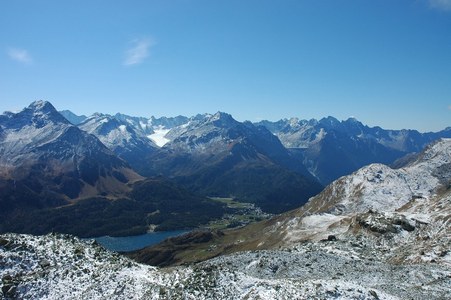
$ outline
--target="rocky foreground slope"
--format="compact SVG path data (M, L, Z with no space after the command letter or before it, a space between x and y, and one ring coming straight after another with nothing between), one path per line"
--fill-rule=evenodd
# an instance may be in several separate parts
M136 263L122 256L106 251L97 244L65 235L50 235L38 237L23 235L7 234L0 237L0 266L1 287L4 299L210 299L418 299L448 299L451 295L451 271L449 265L435 262L408 264L394 264L386 261L387 248L380 245L376 247L363 238L349 241L327 241L301 244L287 249L246 252L231 255L188 266L161 269Z
M450 227L451 205L451 139L443 139L428 148L409 164L398 170L389 169L382 165L371 165L335 182L301 209L284 214L265 222L229 232L204 244L205 248L184 249L201 256L204 251L216 256L217 251L235 253L181 266L160 268L139 264L125 257L106 251L95 243L64 235L50 235L38 237L26 235L7 234L0 236L0 271L1 287L4 298L39 299L298 299L451 299L451 231ZM240 249L252 250L235 252Z

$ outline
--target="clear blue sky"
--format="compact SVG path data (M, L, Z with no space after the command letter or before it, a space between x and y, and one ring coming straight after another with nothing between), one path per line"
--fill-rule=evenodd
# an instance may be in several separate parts
M157 116L193 115L197 113L223 111L230 113L238 120L278 119L293 116L305 119L324 117L330 115L343 119L353 116L371 126L379 125L391 129L410 128L425 131L436 131L451 125L451 0L203 0L116 1L102 0L53 1L47 0L0 0L0 111L19 109L38 99L49 100L59 109L69 109L78 114L90 114L94 112L114 113L119 112L139 116Z

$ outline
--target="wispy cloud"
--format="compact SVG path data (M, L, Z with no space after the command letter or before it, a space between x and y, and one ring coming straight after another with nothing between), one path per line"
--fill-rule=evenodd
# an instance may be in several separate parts
M8 55L11 59L24 64L30 64L34 61L33 60L31 56L28 52L27 50L18 48L10 48L6 51Z
M429 0L430 6L436 9L447 11L451 11L451 0Z
M155 45L155 43L152 39L148 38L143 38L139 39L136 39L130 42L130 47L126 50L125 57L123 64L123 65L128 66L130 66L142 63L145 59L149 56L150 48Z
M451 110L451 105L449 105L448 108L448 110Z

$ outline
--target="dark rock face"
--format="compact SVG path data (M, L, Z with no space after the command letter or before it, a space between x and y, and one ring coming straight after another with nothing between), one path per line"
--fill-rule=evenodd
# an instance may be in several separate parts
M410 232L415 231L415 226L410 223L404 216L399 216L393 217L385 216L378 213L370 212L366 214L363 214L356 219L359 225L375 233L382 234L397 233L403 230Z

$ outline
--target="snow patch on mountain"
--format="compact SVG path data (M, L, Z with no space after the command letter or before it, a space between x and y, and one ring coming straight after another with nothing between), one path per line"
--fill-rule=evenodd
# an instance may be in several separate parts
M154 133L150 135L146 136L154 142L157 146L162 147L170 141L167 137L166 139L166 135L170 130L171 129L167 129L160 125L156 128L153 129Z
M141 131L137 131L133 126L128 123L113 116L96 113L88 118L78 126L83 130L94 135L106 146L117 154L119 155L125 152L135 151L139 149L143 151L152 151L156 146L153 142L143 135Z

